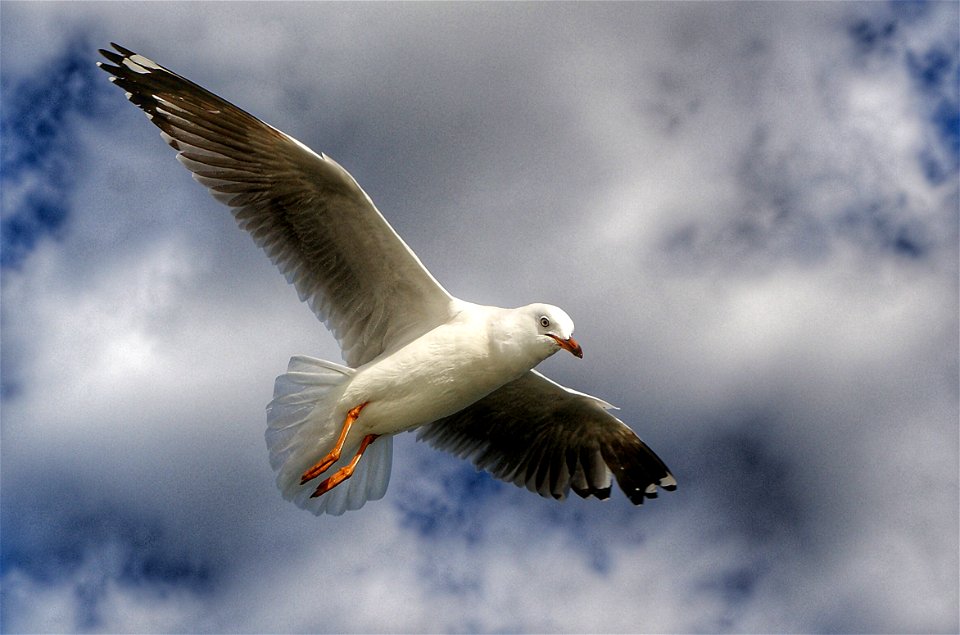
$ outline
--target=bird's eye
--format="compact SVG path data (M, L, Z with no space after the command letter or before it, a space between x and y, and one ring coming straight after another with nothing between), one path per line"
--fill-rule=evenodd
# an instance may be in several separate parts
M551 324L549 319L545 316L541 316L539 320L540 325L545 328L548 328Z

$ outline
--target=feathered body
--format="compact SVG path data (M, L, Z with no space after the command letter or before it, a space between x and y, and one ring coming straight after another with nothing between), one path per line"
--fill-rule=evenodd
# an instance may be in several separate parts
M449 321L396 351L359 367L339 400L335 414L342 419L350 408L367 402L351 432L358 439L367 434L391 434L411 429L457 412L524 373L558 350L559 346L548 338L541 340L534 329L523 326L536 323L536 315L562 313L555 307L537 305L519 313L513 310L464 303L464 307Z

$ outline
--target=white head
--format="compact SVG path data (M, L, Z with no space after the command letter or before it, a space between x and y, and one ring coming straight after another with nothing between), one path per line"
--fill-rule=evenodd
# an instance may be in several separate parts
M579 358L583 356L582 349L572 336L574 329L573 320L561 309L552 305L537 303L523 307L522 311L526 322L530 328L535 329L538 341L548 349L547 356L551 355L561 349L568 351Z

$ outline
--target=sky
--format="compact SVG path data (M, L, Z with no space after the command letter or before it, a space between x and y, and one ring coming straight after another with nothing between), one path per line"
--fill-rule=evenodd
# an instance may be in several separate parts
M960 154L957 2L851 3L421 4L3 3L0 7L2 426L0 452L0 629L4 632L958 632L958 606L958 200ZM680 487L637 508L616 490L609 501L553 501L505 484L405 434L396 440L392 480L386 498L339 517L314 517L280 498L262 437L274 380L294 354L340 360L337 344L224 208L191 179L153 128L93 64L113 40L190 78L338 161L350 171L441 284L464 300L509 307L544 300L571 314L585 357L555 356L539 367L552 379L605 399L670 466Z

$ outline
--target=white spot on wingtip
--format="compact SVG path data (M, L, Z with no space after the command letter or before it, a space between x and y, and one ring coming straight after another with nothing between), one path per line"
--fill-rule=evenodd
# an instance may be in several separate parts
M646 495L647 494L652 494L656 493L657 489L657 485L655 484L650 484L645 490Z
M138 64L130 58L126 58L122 60L122 64L131 70L139 74L145 74L149 73L149 70Z
M661 479L659 483L661 487L674 487L677 485L677 481L673 476L668 474L667 476Z
M162 70L161 67L151 60L138 54L134 54L129 59L147 69Z

